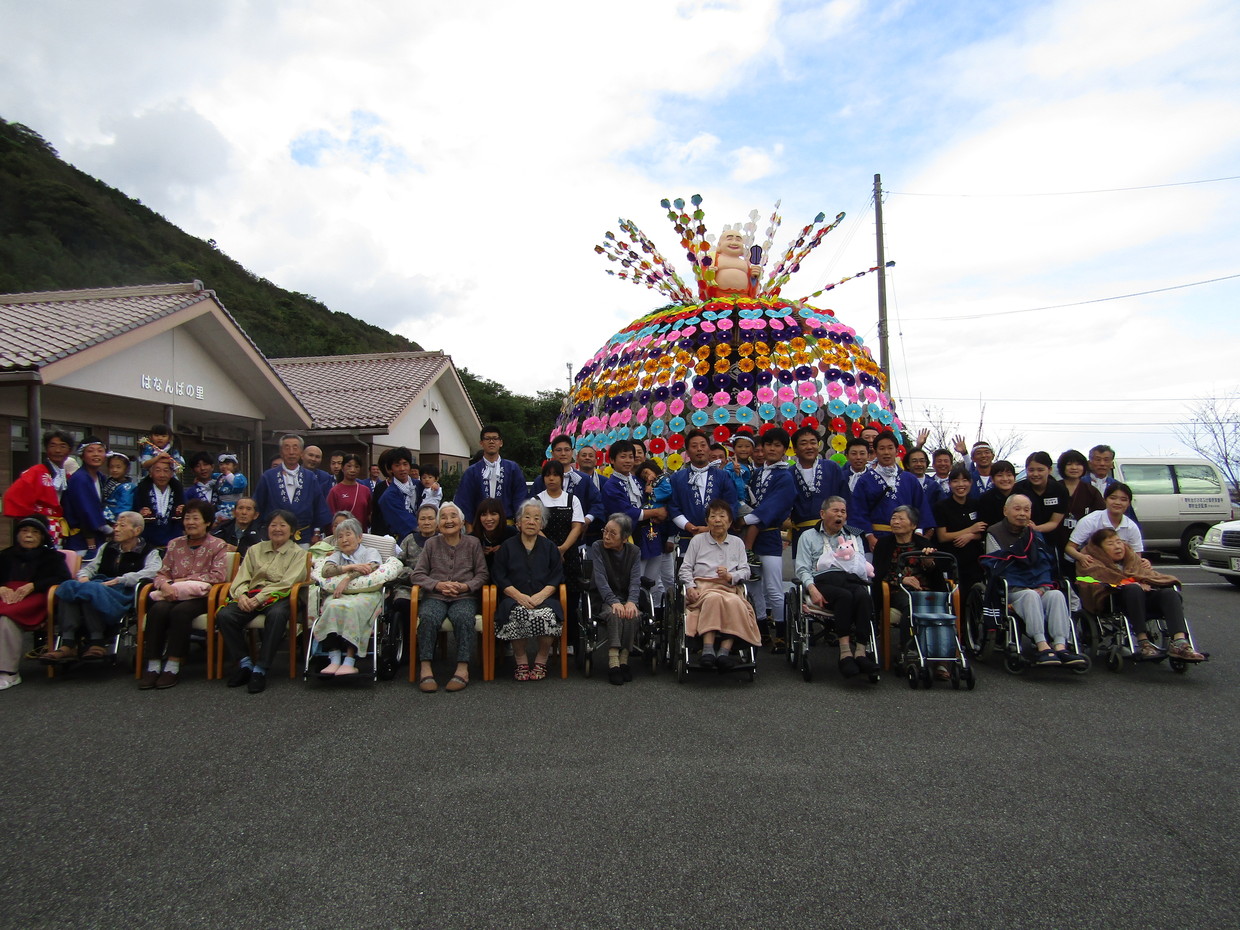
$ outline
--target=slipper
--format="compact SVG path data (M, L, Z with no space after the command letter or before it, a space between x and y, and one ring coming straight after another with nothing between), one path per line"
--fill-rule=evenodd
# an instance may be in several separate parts
M949 681L951 678L950 670L944 665L939 665L935 667L934 675L937 680L944 681Z
M318 672L320 678L329 678L334 677L341 666L336 663L330 663Z
M454 674L444 688L449 692L454 692L462 690L468 686L468 680Z
M1058 655L1050 649L1040 650L1035 660L1035 664L1041 666L1059 666L1062 664Z
M527 681L531 679L531 672L529 664L516 664L514 675L514 679L518 681Z
M48 664L60 664L66 662L74 661L78 659L78 654L75 648L66 646L62 646L55 650L42 653L37 656L38 661Z
M547 665L544 663L535 663L530 667L529 680L544 680L547 676Z
M420 691L427 693L433 693L437 691L439 687L435 680L432 676L426 676L418 680L417 685Z
M334 673L334 677L347 677L353 675L359 674L359 669L354 665L343 665Z

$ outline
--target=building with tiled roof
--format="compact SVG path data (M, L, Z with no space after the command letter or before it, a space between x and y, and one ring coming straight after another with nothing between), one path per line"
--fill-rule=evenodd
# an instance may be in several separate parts
M158 421L172 424L184 450L235 451L249 475L264 464L264 431L306 430L312 417L214 293L197 281L177 284L0 295L0 487L7 487L14 476L38 458L41 433L58 428L77 438L95 434L111 448L136 457L138 440Z
M311 434L327 452L331 447L350 451L361 445L370 448L375 456L386 448L408 447L420 463L434 463L442 469L467 464L481 427L478 414L449 356L437 350L354 355L271 359L271 364L312 415Z

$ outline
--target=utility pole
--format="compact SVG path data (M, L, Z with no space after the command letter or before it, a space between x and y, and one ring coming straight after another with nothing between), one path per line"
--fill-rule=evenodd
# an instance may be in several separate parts
M878 286L878 317L879 361L888 392L891 388L889 357L886 293L884 241L883 230L881 174L874 174L874 191L876 227Z

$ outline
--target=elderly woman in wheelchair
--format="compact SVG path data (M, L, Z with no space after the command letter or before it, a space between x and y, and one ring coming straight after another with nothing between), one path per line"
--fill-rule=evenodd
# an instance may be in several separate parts
M1091 535L1078 560L1077 587L1085 608L1095 615L1121 612L1137 642L1126 644L1138 660L1157 661L1169 656L1181 662L1201 662L1208 656L1196 650L1189 635L1177 578L1154 570L1113 528L1104 527ZM1148 620L1161 619L1169 641L1165 650L1150 638Z
M685 634L689 637L701 636L702 646L699 666L716 667L726 671L741 665L742 660L732 652L738 638L754 646L760 645L761 639L753 607L745 596L742 582L749 578L750 572L743 541L728 532L734 517L732 506L720 497L707 505L707 532L694 536L685 552L679 575L685 587Z
M864 557L864 538L847 528L847 505L843 497L831 496L823 500L820 525L806 531L799 540L795 566L797 577L814 607L831 609L840 652L839 669L842 675L851 678L863 673L876 683L881 666L870 653L873 628L874 606L869 584L875 569Z

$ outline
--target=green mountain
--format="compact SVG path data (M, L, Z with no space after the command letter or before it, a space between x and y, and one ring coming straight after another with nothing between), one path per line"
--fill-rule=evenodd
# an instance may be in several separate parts
M334 312L309 295L287 291L252 273L208 243L189 235L146 206L61 160L53 147L29 127L0 120L0 293L137 285L201 280L214 291L263 352L272 357L326 355L417 350L422 347L403 337L340 312Z

